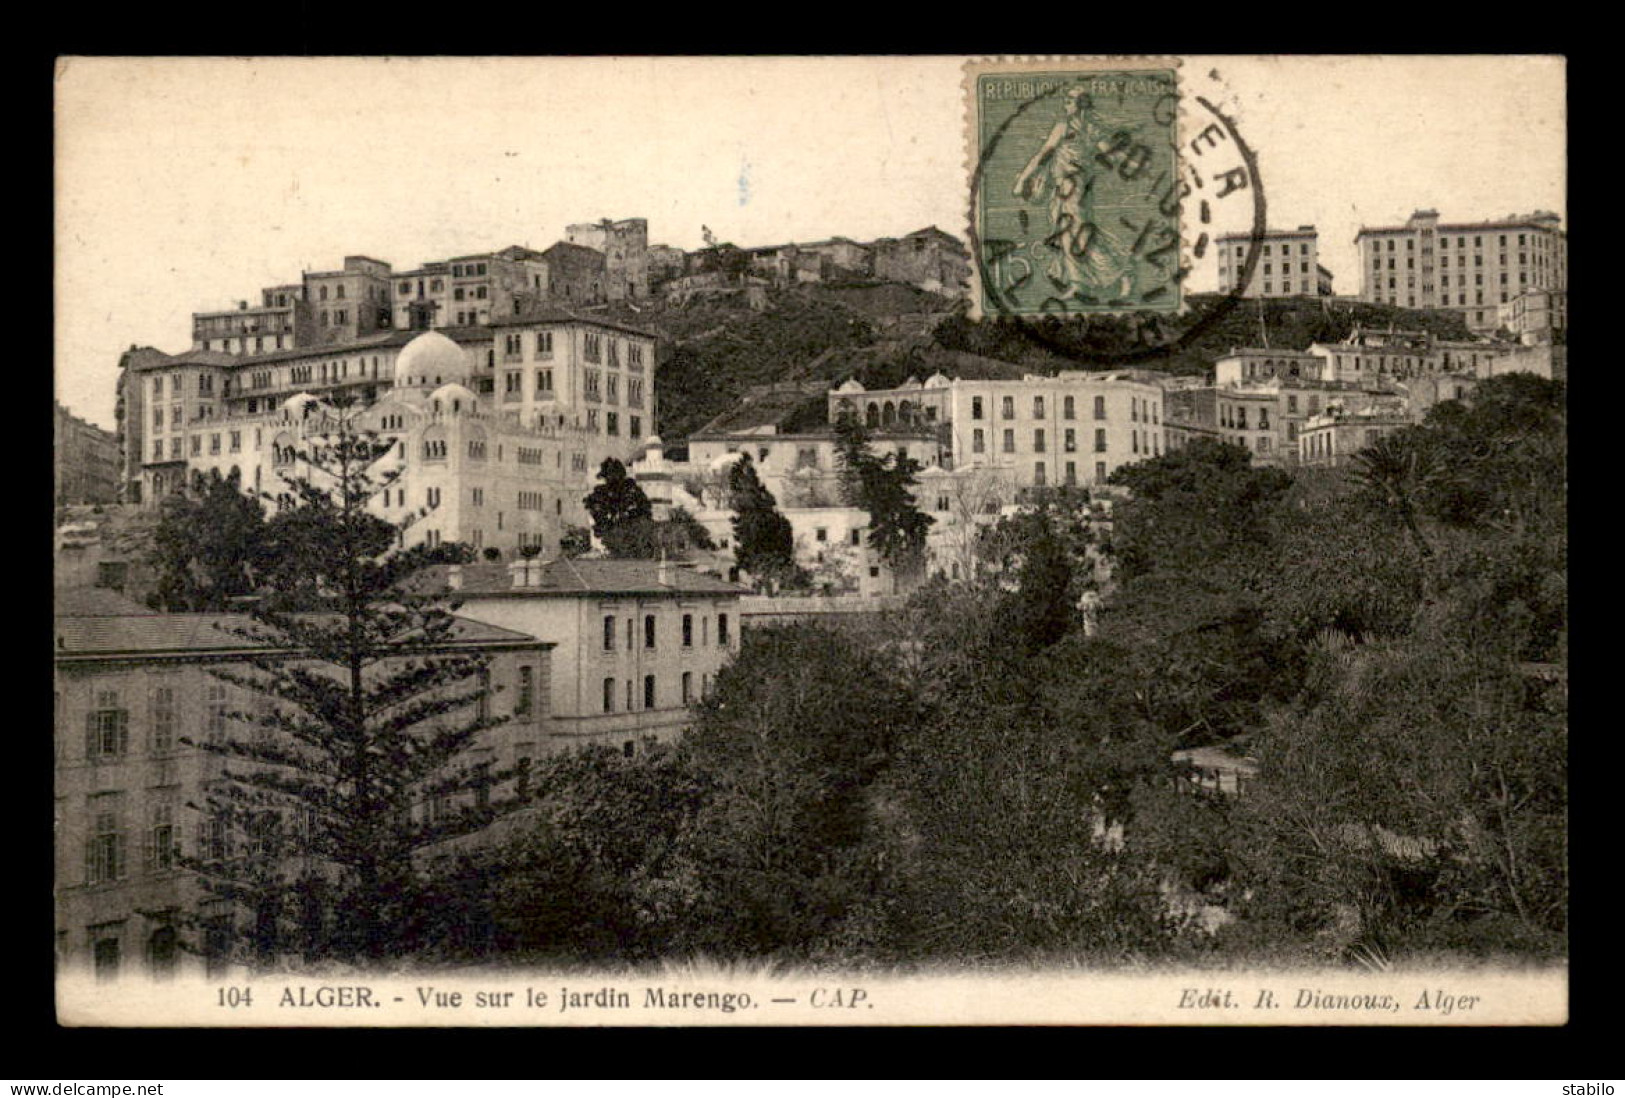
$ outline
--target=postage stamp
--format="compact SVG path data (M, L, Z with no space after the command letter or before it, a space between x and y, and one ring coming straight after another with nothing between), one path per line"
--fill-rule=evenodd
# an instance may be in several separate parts
M973 317L1007 317L1062 354L1075 354L1074 330L1035 323L1047 319L1131 317L1139 328L1131 344L1114 350L1092 345L1090 355L1128 363L1154 357L1197 337L1239 303L1239 293L1204 302L1194 313L1184 281L1221 235L1244 242L1236 266L1251 271L1266 229L1266 203L1255 157L1230 118L1216 105L1221 87L1185 87L1175 57L971 61L965 65L966 143Z
M1170 59L1105 59L1056 63L997 63L977 68L969 77L974 148L972 228L977 248L977 304L985 315L1035 316L1137 310L1171 312L1180 309L1180 199L1177 157L1179 99L1177 62Z

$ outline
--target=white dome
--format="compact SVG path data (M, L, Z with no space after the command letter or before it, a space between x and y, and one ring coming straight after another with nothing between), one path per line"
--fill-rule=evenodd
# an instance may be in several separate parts
M473 411L477 409L477 395L464 385L455 382L440 386L432 393L430 399L441 412L460 411Z
M840 393L865 392L865 387L854 378L850 378L835 390Z
M426 389L470 380L471 370L467 355L454 341L437 331L428 331L416 337L403 348L396 360L394 382L396 388L413 387Z

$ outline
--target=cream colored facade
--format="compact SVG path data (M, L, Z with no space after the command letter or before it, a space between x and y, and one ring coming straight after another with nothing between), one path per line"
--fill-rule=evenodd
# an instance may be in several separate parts
M1322 375L1325 380L1360 385L1373 385L1429 374L1465 371L1485 375L1493 371L1495 361L1514 352L1517 348L1508 344L1482 340L1453 341L1437 339L1427 332L1357 329L1347 339L1335 344L1312 343L1308 352L1324 360Z
M236 473L245 489L278 493L282 475L305 476L309 471L297 457L309 438L332 429L337 412L324 398L340 393L356 398L360 410L345 413L356 426L396 442L396 455L378 468L399 469L401 478L374 502L378 514L395 523L419 515L405 533L405 544L459 542L508 554L526 547L556 552L565 527L591 525L583 504L606 457L629 462L652 423L655 337L641 331L553 311L491 326L486 337L457 341L439 331L344 349L344 353L237 365L186 355L144 366L142 383L154 421L142 497L152 503L199 472Z
M626 560L559 560L456 567L447 571L447 585L460 602L460 615L554 641L551 681L553 746L610 745L631 753L645 739L671 740L690 724L691 706L706 694L719 670L737 653L740 641L739 599L746 589L677 564Z
M176 862L175 848L194 856L211 837L200 812L187 806L201 803L209 784L222 778L223 758L181 741L252 737L256 727L230 715L270 713L274 701L217 679L210 670L238 668L250 654L264 651L225 630L244 627L249 619L233 615L132 613L56 617L54 726L56 951L59 965L94 968L105 979L134 973L158 977L203 970L204 961L181 950L162 913L193 909L202 896L195 879ZM549 644L515 632L465 620L459 623L451 651L477 651L490 658L491 712L509 720L480 734L466 761L502 770L550 750Z
M1318 233L1312 224L1292 230L1270 230L1265 233L1259 245L1259 255L1251 277L1241 289L1241 296L1275 298L1329 294L1330 274L1319 264ZM1219 236L1215 242L1220 292L1228 294L1235 291L1243 275L1248 251L1252 244L1251 233L1233 233Z
M1441 223L1436 210L1417 210L1403 226L1363 227L1356 236L1361 268L1361 300L1417 308L1449 309L1462 313L1470 331L1491 333L1498 325L1498 306L1530 290L1566 290L1567 240L1557 215L1540 210L1530 215L1470 223Z
M1163 374L1141 370L1099 372L1063 371L1053 376L1026 375L1020 380L950 380L938 374L920 386L870 392L850 381L831 394L832 418L845 408L866 417L877 407L883 424L888 413L899 421L943 425L947 441L945 467L957 470L995 469L1018 488L1100 485L1117 467L1159 455L1165 450Z

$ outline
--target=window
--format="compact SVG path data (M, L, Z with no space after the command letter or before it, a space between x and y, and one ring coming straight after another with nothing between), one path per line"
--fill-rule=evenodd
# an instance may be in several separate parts
M1094 419L1098 420L1102 420L1106 419L1106 409L1105 398L1097 395L1094 399Z
M1042 428L1034 430L1033 445L1034 452L1045 452L1046 446L1045 432Z
M693 618L692 614L684 614L682 618L682 646L685 648L693 647Z
M644 647L647 649L652 649L656 647L656 619L654 615L646 615L644 618Z
M228 710L227 689L223 684L211 684L206 691L206 722L205 727L208 741L212 743L223 743Z
M174 868L176 841L174 825L174 801L164 794L153 802L149 810L149 826L147 831L144 855L146 868L150 872L163 872Z
M1004 453L1013 453L1015 449L1015 434L1013 429L1005 429L1003 432L1003 439L1002 448Z
M87 716L86 740L87 758L93 760L123 756L128 750L128 713L121 705L117 691L98 691L95 696L95 707Z
M610 713L614 711L615 691L615 679L606 677L603 681L603 712Z
M514 716L529 716L532 712L534 701L535 679L534 667L526 665L519 668L518 692L514 708Z
M971 417L974 421L983 419L983 399L979 396L974 396L971 401Z
M86 842L86 885L92 885L114 881L126 875L124 836L122 826L122 793L103 793L88 797L88 814L91 820L90 834Z
M656 680L654 675L645 675L643 683L643 705L645 709L655 708L656 702Z
M985 450L985 443L984 430L980 428L974 428L972 434L972 453L983 453Z
M718 644L725 647L730 644L729 633L729 619L726 613L718 614ZM854 531L854 544L855 542L856 531Z
M176 734L176 717L175 692L173 687L159 687L153 690L151 710L151 751L156 754L168 753L174 749Z
M692 699L692 672L684 671L681 676L681 699L683 704L686 705L690 703Z
M1107 449L1107 435L1105 429L1097 429L1095 433L1095 443L1094 448L1095 452L1105 452Z
M1007 420L1014 418L1014 400L1013 396L1003 396L1001 403L1001 412L1002 418Z
M1075 419L1075 400L1074 396L1069 395L1064 397L1063 404L1063 418L1069 420Z
M1077 448L1076 430L1072 428L1066 428L1064 434L1064 440L1063 444L1065 452L1070 453L1075 452Z
M1033 419L1041 419L1045 418L1045 409L1043 396L1033 396Z
M1046 467L1044 462L1040 461L1035 463L1034 470L1034 484L1038 487L1044 487L1046 484Z

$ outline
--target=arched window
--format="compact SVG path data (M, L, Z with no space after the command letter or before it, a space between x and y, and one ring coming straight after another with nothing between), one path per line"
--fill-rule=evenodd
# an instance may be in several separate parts
M896 410L892 402L888 401L883 404L881 412L881 426L891 426L895 424L896 420Z
M910 402L905 400L900 403L898 409L898 421L903 424L912 424L914 415L914 405Z
M422 444L422 453L424 461L445 461L447 456L447 442L442 429L438 427L433 427L424 433Z
M872 402L867 405L865 421L867 426L871 428L879 426L880 422L880 412L877 404Z

